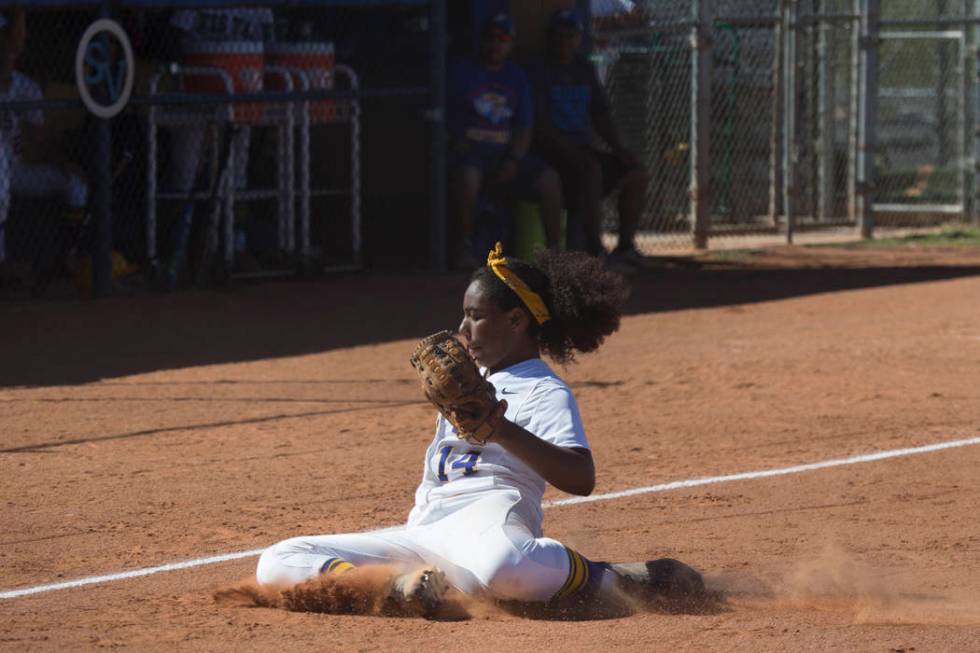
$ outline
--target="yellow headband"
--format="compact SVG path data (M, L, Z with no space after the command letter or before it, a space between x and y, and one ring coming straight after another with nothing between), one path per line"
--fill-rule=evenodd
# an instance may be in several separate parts
M529 288L507 265L508 259L503 256L501 243L497 242L495 248L488 253L487 265L511 290L515 292L528 309L539 324L543 324L550 319L550 314L541 296Z

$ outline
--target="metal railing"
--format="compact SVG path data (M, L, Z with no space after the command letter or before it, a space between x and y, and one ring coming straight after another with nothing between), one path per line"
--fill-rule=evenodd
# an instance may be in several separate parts
M213 62L180 58L186 33L163 37L181 12L224 12L224 8L183 0L62 0L45 3L45 10L9 9L26 16L27 47L17 63L24 76L36 81L39 93L6 95L0 109L0 181L14 179L17 168L5 163L6 123L40 122L53 130L59 155L53 170L66 179L70 170L88 185L88 202L67 207L66 192L50 192L47 172L34 173L42 197L27 196L24 184L0 185L0 201L11 205L0 217L0 297L109 294L120 275L154 278L153 269L170 267L176 250L199 238L215 250L224 276L235 278L309 274L364 265L364 212L387 216L391 197L405 198L404 180L411 180L411 205L401 205L427 224L414 250L424 252L428 241L431 266L445 266L445 194L445 145L442 122L445 51L445 0L270 0L242 9L273 14L238 52L233 39L211 53ZM135 57L133 94L123 112L108 119L89 114L80 100L73 67L80 34L99 17L115 19L130 39ZM365 157L364 133L380 144L379 134L422 138L424 147L399 147L386 157ZM115 75L114 48L83 53ZM329 44L329 66L311 60L303 46ZM263 43L289 52L268 56L255 67L254 55ZM217 81L208 88L185 88L188 78L206 76ZM189 206L197 213L190 237L180 233ZM181 157L176 142L194 141L194 156ZM362 29L367 23L387 29L383 39ZM402 175L390 174L400 160ZM225 24L210 20L207 30ZM0 0L5 17L9 4Z

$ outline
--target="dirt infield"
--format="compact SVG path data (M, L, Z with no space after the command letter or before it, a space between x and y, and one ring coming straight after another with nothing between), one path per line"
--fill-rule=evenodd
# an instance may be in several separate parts
M486 607L459 621L321 615L216 605L211 593L252 574L255 557L208 563L209 556L254 551L290 535L370 529L399 523L407 514L435 417L418 392L406 359L418 336L456 324L465 276L383 274L92 302L0 305L3 362L0 366L0 593L29 589L30 594L0 598L0 649L373 650L713 650L975 651L980 645L980 476L980 302L980 250L779 248L740 257L665 261L634 277L628 316L603 349L563 371L578 397L598 467L597 501L547 508L545 531L596 559L631 560L671 555L696 565L725 597L717 606L684 614L647 613L607 620L561 622L518 618ZM41 586L183 561L196 566L64 589ZM842 464L844 458L959 440L959 447ZM826 467L726 480L721 476L826 462ZM650 487L691 478L705 481L672 489ZM623 497L604 495L637 488L651 491Z

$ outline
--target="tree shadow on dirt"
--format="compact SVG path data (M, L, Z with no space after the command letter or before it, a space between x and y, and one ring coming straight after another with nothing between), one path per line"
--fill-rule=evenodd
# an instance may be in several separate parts
M458 325L462 294L467 282L467 274L397 273L384 272L306 282L271 283L245 286L226 291L192 291L167 295L145 295L84 302L43 302L0 305L0 387L78 384L161 370L302 355L342 348L416 338ZM944 280L980 274L980 265L771 268L733 264L692 266L651 259L646 269L630 277L631 293L625 313L635 314L752 303L837 291ZM405 379L410 376L406 349Z
M398 408L411 405L429 405L423 400L393 401L325 410L287 413L231 420L223 420L190 424L186 423L162 427L74 438L66 438L0 448L0 454L9 453L35 453L54 448L73 445L152 437L173 433L183 433L200 430L207 431L218 428L260 424L293 419L299 419L365 411L376 414L380 410Z

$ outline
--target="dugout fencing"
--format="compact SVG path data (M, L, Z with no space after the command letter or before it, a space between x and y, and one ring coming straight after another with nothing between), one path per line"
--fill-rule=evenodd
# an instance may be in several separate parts
M363 244L372 230L395 239L410 231L420 243L405 243L444 260L444 137L441 128L445 58L445 2L434 0L271 0L243 5L213 0L115 0L111 2L58 0L12 3L0 0L0 39L13 45L10 64L17 81L0 98L0 202L6 203L1 218L0 287L4 296L102 294L125 291L127 277L162 289L359 268L371 254ZM117 115L99 115L89 104L105 109L124 94L129 76L132 80L131 96ZM124 34L98 31L81 47L94 22L110 18ZM404 215L422 216L421 226L405 224ZM371 221L370 216L392 215L390 225Z
M966 0L650 0L640 3L630 20L594 24L594 58L607 84L621 128L646 162L653 178L639 237L640 247L650 253L698 247L735 246L766 235L789 243L802 231L870 236L888 227L926 227L959 222L976 223L977 47L980 6ZM608 207L608 229L615 232L614 212Z

